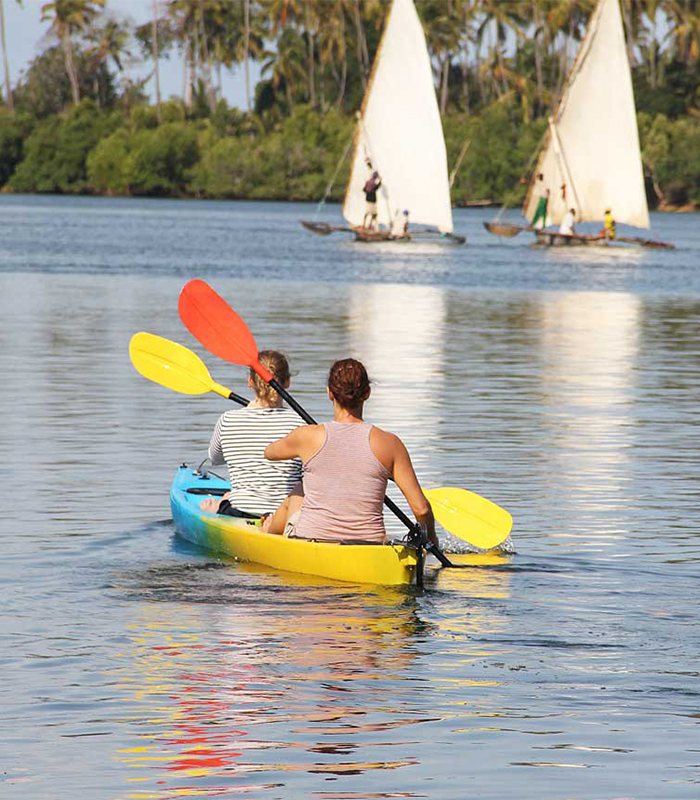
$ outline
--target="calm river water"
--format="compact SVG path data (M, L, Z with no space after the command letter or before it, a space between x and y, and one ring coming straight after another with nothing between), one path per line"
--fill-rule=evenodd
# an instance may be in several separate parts
M700 628L697 617L700 551L700 216L654 214L652 233L679 245L675 252L638 249L544 251L530 246L526 233L508 241L489 236L480 225L491 211L456 211L456 229L470 238L467 246L395 244L368 246L305 232L297 222L313 205L1 197L0 202L0 431L2 492L1 775L4 797L103 800L194 798L379 798L593 800L697 798L700 794ZM180 341L202 355L215 380L245 394L245 372L204 352L179 322L176 299L183 284L193 276L207 279L247 321L260 346L284 348L293 358L295 396L317 417L328 418L322 383L331 360L351 353L365 360L376 382L367 417L399 433L410 447L423 485L470 487L513 513L515 555L475 556L443 532L444 548L469 569L436 571L422 591L335 584L223 561L180 542L171 525L167 489L179 462L198 463L224 401L217 396L183 397L146 381L132 369L126 352L130 335L142 329Z

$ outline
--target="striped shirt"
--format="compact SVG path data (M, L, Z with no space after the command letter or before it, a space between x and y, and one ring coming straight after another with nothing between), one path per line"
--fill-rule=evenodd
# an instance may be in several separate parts
M217 423L209 447L209 457L214 465L227 463L232 490L229 499L232 506L249 513L263 513L275 511L291 490L302 479L302 465L300 459L273 462L264 459L264 451L267 445L283 437L304 423L296 413L286 408L247 408L223 412Z

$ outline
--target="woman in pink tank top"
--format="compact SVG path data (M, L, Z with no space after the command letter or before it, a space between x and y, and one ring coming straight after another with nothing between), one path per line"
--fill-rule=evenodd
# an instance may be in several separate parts
M332 365L328 379L328 395L334 410L334 420L328 424L302 426L266 448L265 458L275 461L301 457L304 468L303 490L294 491L265 523L264 529L272 533L286 533L297 537L321 540L384 542L383 502L388 480L392 478L403 493L419 523L426 528L431 541L437 543L433 513L415 475L408 452L399 437L363 421L363 405L370 395L370 384L364 365L353 359L344 359Z

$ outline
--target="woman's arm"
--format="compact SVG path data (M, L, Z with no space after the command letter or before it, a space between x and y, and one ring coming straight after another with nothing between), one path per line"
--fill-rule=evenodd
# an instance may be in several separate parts
M292 431L284 437L268 445L264 452L264 457L268 460L274 461L287 460L300 457L299 448L300 450L300 436L307 426L302 426Z
M212 435L208 451L208 455L212 465L221 465L225 463L222 447L221 434L222 417L220 417L216 424L214 431Z
M295 429L284 437L268 445L264 452L264 457L269 460L276 461L298 458L305 462L315 454L325 441L325 426L317 425L303 425Z
M404 495L410 507L418 522L427 529L429 541L435 544L439 544L435 529L435 521L431 506L424 494L416 477L408 451L399 437L393 435L393 479Z

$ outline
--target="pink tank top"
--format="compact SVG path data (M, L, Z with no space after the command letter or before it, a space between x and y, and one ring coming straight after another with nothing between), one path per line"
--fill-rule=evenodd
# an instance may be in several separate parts
M372 452L369 440L372 425L368 423L345 423L331 422L325 424L326 437L323 445L304 465L304 501L293 535L298 537L339 541L362 540L382 543L386 536L383 518L383 502L390 473Z

